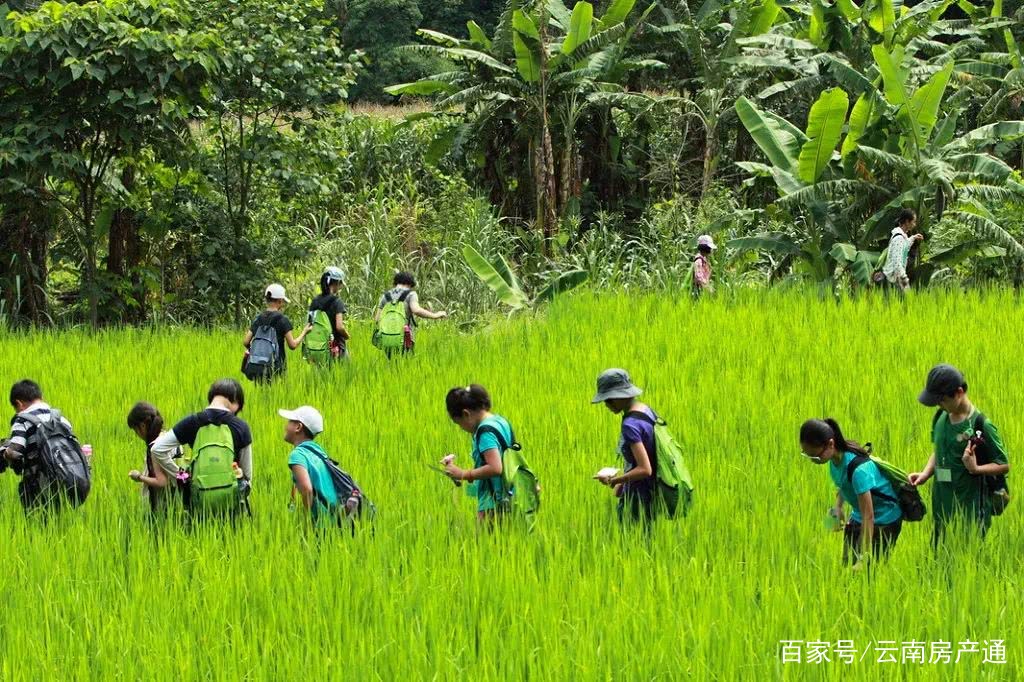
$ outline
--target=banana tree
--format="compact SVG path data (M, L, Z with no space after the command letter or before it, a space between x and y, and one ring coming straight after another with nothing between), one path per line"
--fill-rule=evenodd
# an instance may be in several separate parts
M471 246L467 245L463 247L463 256L470 268L477 276L496 296L499 302L509 308L511 314L525 309L533 309L557 296L583 284L588 278L587 272L582 270L572 270L561 273L553 278L532 297L525 292L517 276L504 257L499 254L492 260L487 259Z

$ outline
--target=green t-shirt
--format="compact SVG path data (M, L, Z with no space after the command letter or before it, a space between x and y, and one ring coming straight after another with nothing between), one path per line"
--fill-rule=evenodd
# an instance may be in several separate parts
M476 481L471 485L475 486L478 502L478 512L493 511L496 506L495 491L502 491L502 476L498 476ZM503 454L497 438L493 433L487 432L474 437L472 456L474 468L483 467L486 463L483 453L491 449L499 449L499 454ZM504 417L493 415L482 421L477 430L478 435L483 426L492 426L499 432L507 445L513 442L511 426Z
M970 519L979 519L990 514L991 510L983 493L981 477L970 474L963 463L962 457L973 431L978 412L976 408L967 419L955 424L951 423L948 413L943 413L935 423L932 435L935 452L935 467L932 496L933 513L937 520L949 520L957 513L968 514ZM983 430L986 451L991 462L1002 464L1008 463L1005 447L995 425L986 418ZM978 448L975 455L981 454Z
M297 464L306 470L314 491L314 503L311 511L316 522L327 522L331 517L330 513L337 505L339 501L335 487L323 458L327 456L318 444L313 441L306 441L293 449L288 460L289 467Z

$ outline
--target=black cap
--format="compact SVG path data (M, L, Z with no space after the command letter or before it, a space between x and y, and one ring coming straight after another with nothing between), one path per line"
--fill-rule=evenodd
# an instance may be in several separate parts
M966 384L963 374L956 368L947 364L941 364L932 368L928 375L925 388L919 396L919 402L926 406L933 407L938 406L942 399L953 394Z

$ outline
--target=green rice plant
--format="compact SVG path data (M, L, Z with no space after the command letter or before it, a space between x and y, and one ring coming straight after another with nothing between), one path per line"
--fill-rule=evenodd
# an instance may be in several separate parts
M1024 397L1017 378L1024 321L1013 292L935 293L890 303L875 295L838 301L796 291L739 292L694 303L682 296L577 293L559 298L537 316L501 320L469 336L443 325L422 327L415 356L387 363L368 343L369 328L356 326L350 363L329 374L314 374L293 354L287 376L269 388L248 387L244 417L254 429L254 517L235 529L151 522L127 471L141 464L144 448L123 422L134 400L152 400L170 422L202 407L211 380L238 374L241 334L192 330L0 333L0 373L6 385L25 376L35 378L94 450L95 489L83 509L44 520L22 514L11 473L0 477L0 525L6 533L0 581L0 679L314 679L767 680L998 680L1020 678L1020 543L1024 526L1017 505L996 521L984 545L956 541L936 557L929 548L931 521L907 525L890 561L868 576L841 567L841 535L826 532L821 521L835 494L826 470L800 456L796 433L805 417L835 416L852 438L873 441L877 454L910 471L922 467L928 457L931 411L915 402L929 367L944 360L965 370L973 400L1000 426L1013 463L1024 446ZM590 476L616 461L617 418L589 401L598 372L610 366L626 367L684 446L697 488L694 509L684 521L657 524L650 534L617 524L612 496ZM472 499L426 466L453 451L465 465L471 443L444 413L445 392L473 381L490 388L497 412L509 418L544 486L537 531L480 532ZM328 427L319 440L357 479L380 509L375 531L354 537L305 534L287 506L291 484L279 407L318 406ZM964 641L1005 640L1007 664L985 664L982 654L963 654L957 664L897 663L877 663L877 642L951 642L953 660ZM783 664L781 641L854 641L856 662Z

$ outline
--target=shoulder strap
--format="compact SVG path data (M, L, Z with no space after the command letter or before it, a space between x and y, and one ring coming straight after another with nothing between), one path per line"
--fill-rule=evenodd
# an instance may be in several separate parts
M503 454L505 450L512 449L517 451L521 450L521 445L516 441L513 432L511 444L507 443L499 430L495 427L489 424L480 426L474 435L474 444L479 448L479 440L482 435L488 433L494 435L498 442L500 448Z
M854 472L862 465L872 461L871 457L857 455L851 461L847 468L847 479L851 484ZM900 503L897 499L882 492L874 488L868 491L873 495L894 503Z
M653 425L667 426L667 422L658 416L652 417L645 412L638 410L627 412L624 418L635 418L645 422L646 423Z
M934 428L942 417L945 412L943 409L939 409L933 416L932 423L933 430Z
M397 297L397 302L404 303L408 297L412 293L412 289L406 289Z

